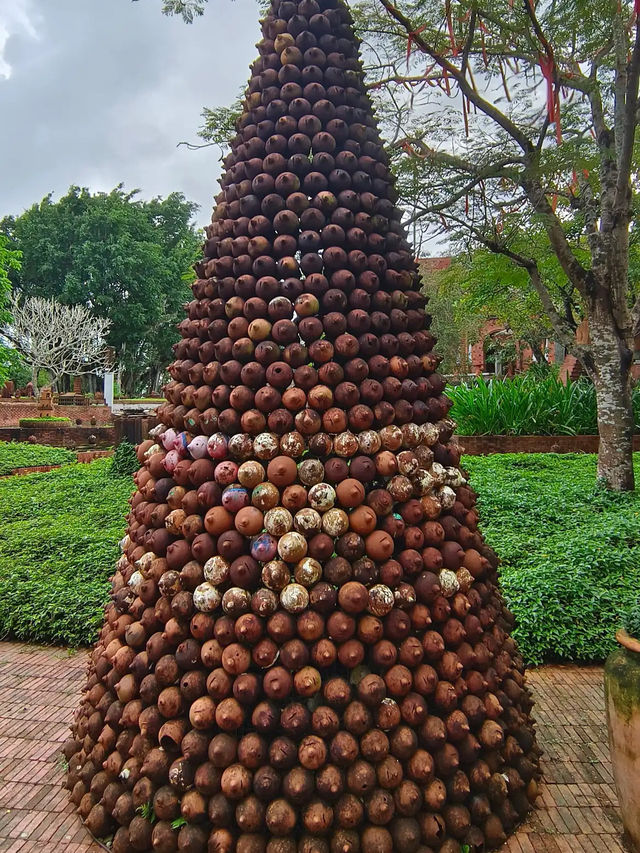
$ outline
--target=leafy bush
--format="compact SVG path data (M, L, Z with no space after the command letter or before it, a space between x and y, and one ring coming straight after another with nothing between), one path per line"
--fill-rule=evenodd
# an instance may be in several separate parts
M614 635L622 614L637 599L640 582L640 493L610 493L595 486L596 456L583 454L513 454L463 458L473 486L479 494L480 526L486 538L502 559L501 582L507 604L517 617L516 638L527 661L534 665L546 660L602 661L615 645ZM640 454L636 454L636 475L640 477Z
M134 445L124 438L115 449L110 470L111 476L122 477L130 477L139 469L140 465L136 453Z
M458 433L462 435L566 435L597 434L597 414L595 389L587 379L581 379L563 384L554 373L544 377L527 373L505 380L485 380L481 378L455 386L449 386L446 393L455 402L450 414L458 424ZM634 390L634 405L636 428L640 428L640 387Z
M102 609L108 598L108 579L113 572L118 555L118 542L124 531L128 497L133 486L128 479L107 477L111 459L100 459L90 464L69 466L52 472L9 478L0 482L0 634L38 642L77 645L92 643L102 619Z
M66 417L43 416L45 417L31 418L23 418L19 419L19 425L22 427L34 427L50 425L59 426L64 426L72 424L70 418Z
M11 473L15 469L47 465L54 465L76 462L76 454L72 451L63 448L20 442L0 442L0 477Z
M627 612L623 620L622 625L631 636L637 639L640 639L640 599L637 599Z

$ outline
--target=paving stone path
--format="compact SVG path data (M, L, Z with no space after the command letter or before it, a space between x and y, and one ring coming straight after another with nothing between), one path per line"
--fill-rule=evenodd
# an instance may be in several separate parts
M61 785L63 766L58 748L68 735L68 726L84 677L87 654L15 643L0 643L0 853L99 853L103 848L92 841L68 803L68 793ZM500 853L619 853L626 850L619 835L621 830L609 758L600 667L552 666L530 671L529 677L535 696L539 740L545 752L543 763L545 781L536 811Z

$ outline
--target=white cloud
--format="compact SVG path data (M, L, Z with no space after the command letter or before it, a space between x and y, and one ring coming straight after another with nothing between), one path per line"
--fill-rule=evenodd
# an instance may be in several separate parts
M32 39L38 39L37 18L31 7L31 0L0 0L0 78L7 80L11 77L12 67L7 56L7 47L11 36L26 36Z

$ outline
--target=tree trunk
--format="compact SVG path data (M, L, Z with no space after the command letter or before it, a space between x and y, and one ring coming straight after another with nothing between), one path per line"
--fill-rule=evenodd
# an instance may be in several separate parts
M32 382L33 392L36 399L39 397L38 378L38 369L36 365L32 365L32 372L31 370L32 375L31 382Z
M589 330L593 364L592 378L596 389L599 441L597 477L608 489L619 491L630 491L635 488L633 464L633 445L634 423L632 403L630 366L632 362L632 352L618 332L612 317L597 310L589 317Z

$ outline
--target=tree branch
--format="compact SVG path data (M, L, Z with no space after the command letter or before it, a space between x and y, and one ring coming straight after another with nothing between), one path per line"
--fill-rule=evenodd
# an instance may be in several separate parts
M469 230L478 241L496 254L500 254L510 259L517 265L527 270L533 287L536 291L551 322L558 339L581 360L585 355L584 348L576 345L574 330L571 325L557 310L554 304L550 293L543 281L536 262L533 258L511 250L496 239L488 236L464 220L456 216L448 215L448 218Z
M388 12L403 28L411 40L420 50L428 55L453 78L463 94L482 112L490 118L497 124L526 152L531 151L532 143L525 133L503 113L492 104L483 98L479 93L469 82L457 66L435 51L416 30L411 21L396 7L388 0L379 0Z
M620 138L620 147L618 159L618 171L616 187L615 204L618 209L623 206L628 209L629 201L632 161L636 130L636 107L638 100L640 77L640 19L637 20L634 46L628 72L624 107L622 118L622 128L616 127L617 134Z

